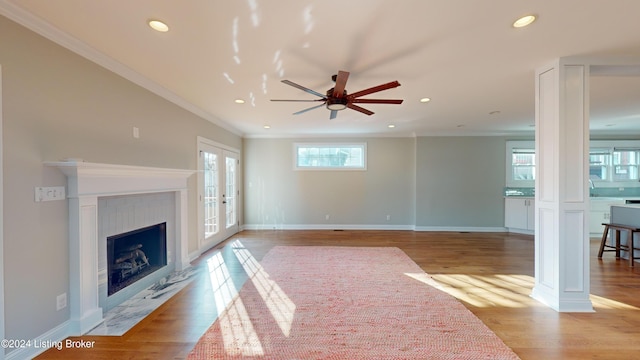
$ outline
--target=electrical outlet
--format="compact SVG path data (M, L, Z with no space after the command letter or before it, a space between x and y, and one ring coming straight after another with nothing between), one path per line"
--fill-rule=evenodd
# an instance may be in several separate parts
M64 200L66 197L65 190L65 186L58 186L54 187L36 187L34 192L36 202L52 201L57 200Z
M64 309L67 305L67 295L68 294L64 293L59 295L56 297L56 310L58 311Z
M391 217L389 216L391 215L386 215L386 220L389 221Z
M133 127L133 138L134 138L138 139L140 136L139 128L137 127Z
M328 214L325 215L325 220L329 220L330 219L330 215Z

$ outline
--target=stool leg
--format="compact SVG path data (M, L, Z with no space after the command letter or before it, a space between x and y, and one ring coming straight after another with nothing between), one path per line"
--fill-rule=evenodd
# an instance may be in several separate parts
M632 231L628 231L629 235L628 236L628 243L627 243L629 251L629 266L633 267L634 265L634 239L634 232Z
M609 234L609 225L605 225L604 231L603 233L601 242L598 254L598 258L602 258L603 253L604 249L608 234Z
M615 236L615 253L616 259L619 259L620 257L620 234L621 230L617 229L614 230Z

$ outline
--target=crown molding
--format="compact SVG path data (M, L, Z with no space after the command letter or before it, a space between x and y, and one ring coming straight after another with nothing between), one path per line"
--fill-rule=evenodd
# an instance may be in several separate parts
M0 14L57 44L79 55L149 91L202 118L234 134L242 137L243 133L238 129L223 121L210 113L195 105L134 70L81 41L31 13L7 0L0 0Z

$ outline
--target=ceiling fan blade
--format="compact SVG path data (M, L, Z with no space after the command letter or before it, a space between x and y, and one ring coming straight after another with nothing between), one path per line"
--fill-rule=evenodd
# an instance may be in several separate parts
M295 115L301 114L314 109L324 106L324 103L302 110L294 113L292 114Z
M380 85L363 90L353 93L347 96L348 99L353 99L373 93L393 88L400 86L400 84L398 81L395 81Z
M280 99L272 99L269 101L278 102L312 102L325 101L325 99L306 100L298 100Z
M330 116L330 120L332 120L336 118L338 113L338 111L336 110L331 110Z
M354 103L348 103L347 106L349 108L363 113L367 115L371 115L375 113L369 110L353 104Z
M305 87L295 83L288 80L282 80L281 82L288 85L295 87L308 93L318 96L322 98L326 98L326 96L325 95Z
M340 70L337 75L334 88L333 91L333 97L336 98L341 98L344 96L344 92L348 78L350 73L349 72Z
M402 104L404 100L388 99L352 99L351 102L354 103L362 103L381 104Z

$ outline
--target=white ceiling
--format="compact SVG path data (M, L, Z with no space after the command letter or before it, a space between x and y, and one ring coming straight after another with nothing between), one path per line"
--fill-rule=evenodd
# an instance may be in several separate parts
M0 13L28 27L208 119L246 137L365 135L369 136L533 134L534 112L534 70L555 59L567 56L640 56L640 0L368 0L278 1L162 0L0 0ZM622 76L591 76L591 129L602 134L640 134L640 72L634 70ZM330 77L340 69L351 72L346 89L353 92L398 79L402 86L366 97L404 99L403 105L362 105L376 113L370 116L348 109L341 111L336 120L329 120L329 110L322 107L296 116L291 113L316 105L312 103L273 102L269 99L312 99L316 97L280 82L284 78L322 93L333 86ZM510 27L515 18L532 13L539 19L529 27L518 29ZM148 19L159 19L169 24L170 32L158 34L146 25ZM418 99L429 96L433 101L422 105ZM234 103L239 97L247 102L241 105Z

